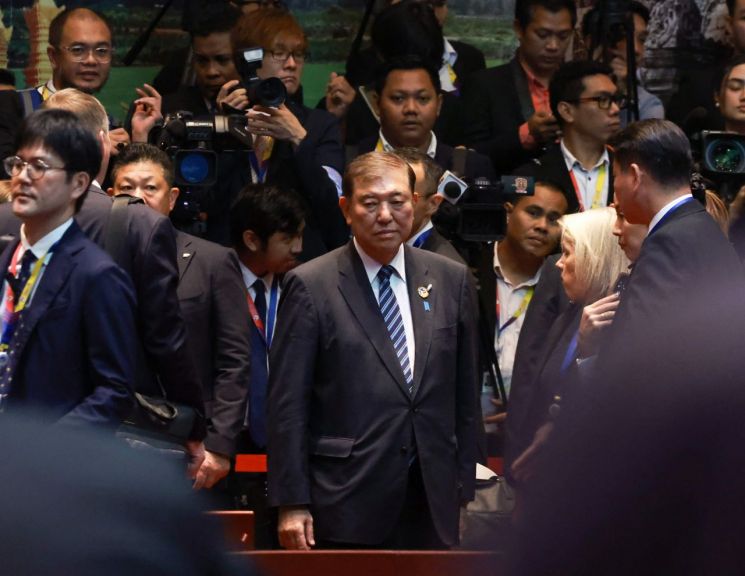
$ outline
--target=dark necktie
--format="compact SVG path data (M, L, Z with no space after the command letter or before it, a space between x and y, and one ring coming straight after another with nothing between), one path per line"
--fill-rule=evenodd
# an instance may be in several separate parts
M246 417L246 422L249 427L250 436L257 447L264 448L266 444L266 419L265 410L267 385L268 381L267 350L265 338L254 324L251 328L251 380L249 384L249 402ZM257 279L252 286L255 292L254 305L262 323L266 330L266 313L267 309L265 293L265 285L262 279Z
M409 393L413 393L414 387L404 324L398 303L390 285L390 278L395 270L391 265L382 266L378 273L379 285L379 306L396 354L402 369Z
M31 274L32 266L38 260L30 249L25 251L21 259L21 267L17 277L9 273L6 274L6 278L14 294L14 300L16 304L20 298L23 290Z

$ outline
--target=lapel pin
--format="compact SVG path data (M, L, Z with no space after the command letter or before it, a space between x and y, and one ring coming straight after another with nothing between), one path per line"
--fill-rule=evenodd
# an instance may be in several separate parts
M191 255L191 253L187 252L186 252L182 254L182 257L185 258L189 258Z
M421 298L426 300L429 296L432 289L432 285L430 284L425 287L424 286L420 286L417 290L418 294Z

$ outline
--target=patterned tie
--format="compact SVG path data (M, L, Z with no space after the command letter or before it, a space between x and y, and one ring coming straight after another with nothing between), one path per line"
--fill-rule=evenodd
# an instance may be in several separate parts
M21 296L23 289L31 274L31 269L37 258L31 250L26 250L21 259L21 266L17 278L9 273L6 274L6 278L13 292L15 302L17 303Z
M395 271L392 266L388 265L382 267L378 273L379 285L379 306L403 372L409 393L412 394L414 389L412 373L409 358L404 324L398 303L390 285L390 277Z
M256 327L251 325L251 375L249 401L244 425L248 425L251 438L258 448L266 447L266 417L265 412L268 375L266 342ZM265 285L260 277L252 286L255 292L254 305L266 329L266 308Z

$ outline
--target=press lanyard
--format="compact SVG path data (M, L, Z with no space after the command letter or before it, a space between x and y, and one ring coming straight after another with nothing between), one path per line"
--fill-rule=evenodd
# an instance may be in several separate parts
M30 297L38 283L45 260L54 247L53 245L43 256L36 261L31 273L22 290L20 296L16 302L10 283L6 281L7 284L5 298L6 303L4 311L2 315L3 326L2 335L0 338L0 352L5 352L8 348L14 332L17 319L20 314L25 308L29 301ZM22 245L19 243L12 257L8 273L15 276L19 256Z
M424 232L418 237L416 239L413 244L413 246L419 248L425 243L432 233L432 232L434 228L430 228Z
M256 308L254 300L248 292L247 294L247 301L252 320L263 340L268 350L271 346L272 337L276 318L278 295L278 291L279 283L276 275L273 279L270 291L270 295L269 304L267 312L267 325L265 326Z
M524 314L534 294L534 286L530 286L526 288L526 292L516 310L502 326L499 326L500 311L499 288L497 285L496 308L496 312L498 328L498 334L501 334L505 329L518 320L518 318Z
M648 236L652 234L675 210L684 204L695 199L691 196L684 197L670 208L663 216L655 225L654 228L650 229L648 233Z
M595 208L602 207L602 195L605 183L607 168L604 162L600 167L596 181L595 193L592 201L591 208ZM580 208L580 211L584 211L585 209L581 191L576 178L573 168L568 171L577 196Z

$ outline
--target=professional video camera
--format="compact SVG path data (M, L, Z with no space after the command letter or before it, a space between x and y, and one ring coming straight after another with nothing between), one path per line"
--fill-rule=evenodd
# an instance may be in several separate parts
M728 203L734 198L741 186L745 184L745 135L730 132L718 131L705 131L700 132L701 148L700 166L703 175L716 183L719 195Z
M446 228L452 241L456 243L477 243L501 240L506 233L507 221L504 203L520 196L529 196L534 194L534 181L533 177L513 176L503 176L497 183L484 178L477 178L470 184L447 171L443 176L438 187L438 194L442 195L447 202L442 204L434 219L439 226Z
M234 150L251 150L253 141L249 128L249 120L244 110L232 109L229 114L197 117L186 111L179 111L167 115L160 130L155 133L154 143L167 152L173 158L175 169L175 183L182 189L179 201L172 214L172 218L178 223L188 224L200 220L205 198L217 182L219 153ZM242 81L237 87L245 87L250 103L271 107L281 106L287 95L285 85L277 78L260 79L256 72L262 65L263 51L260 47L243 50L237 66Z

